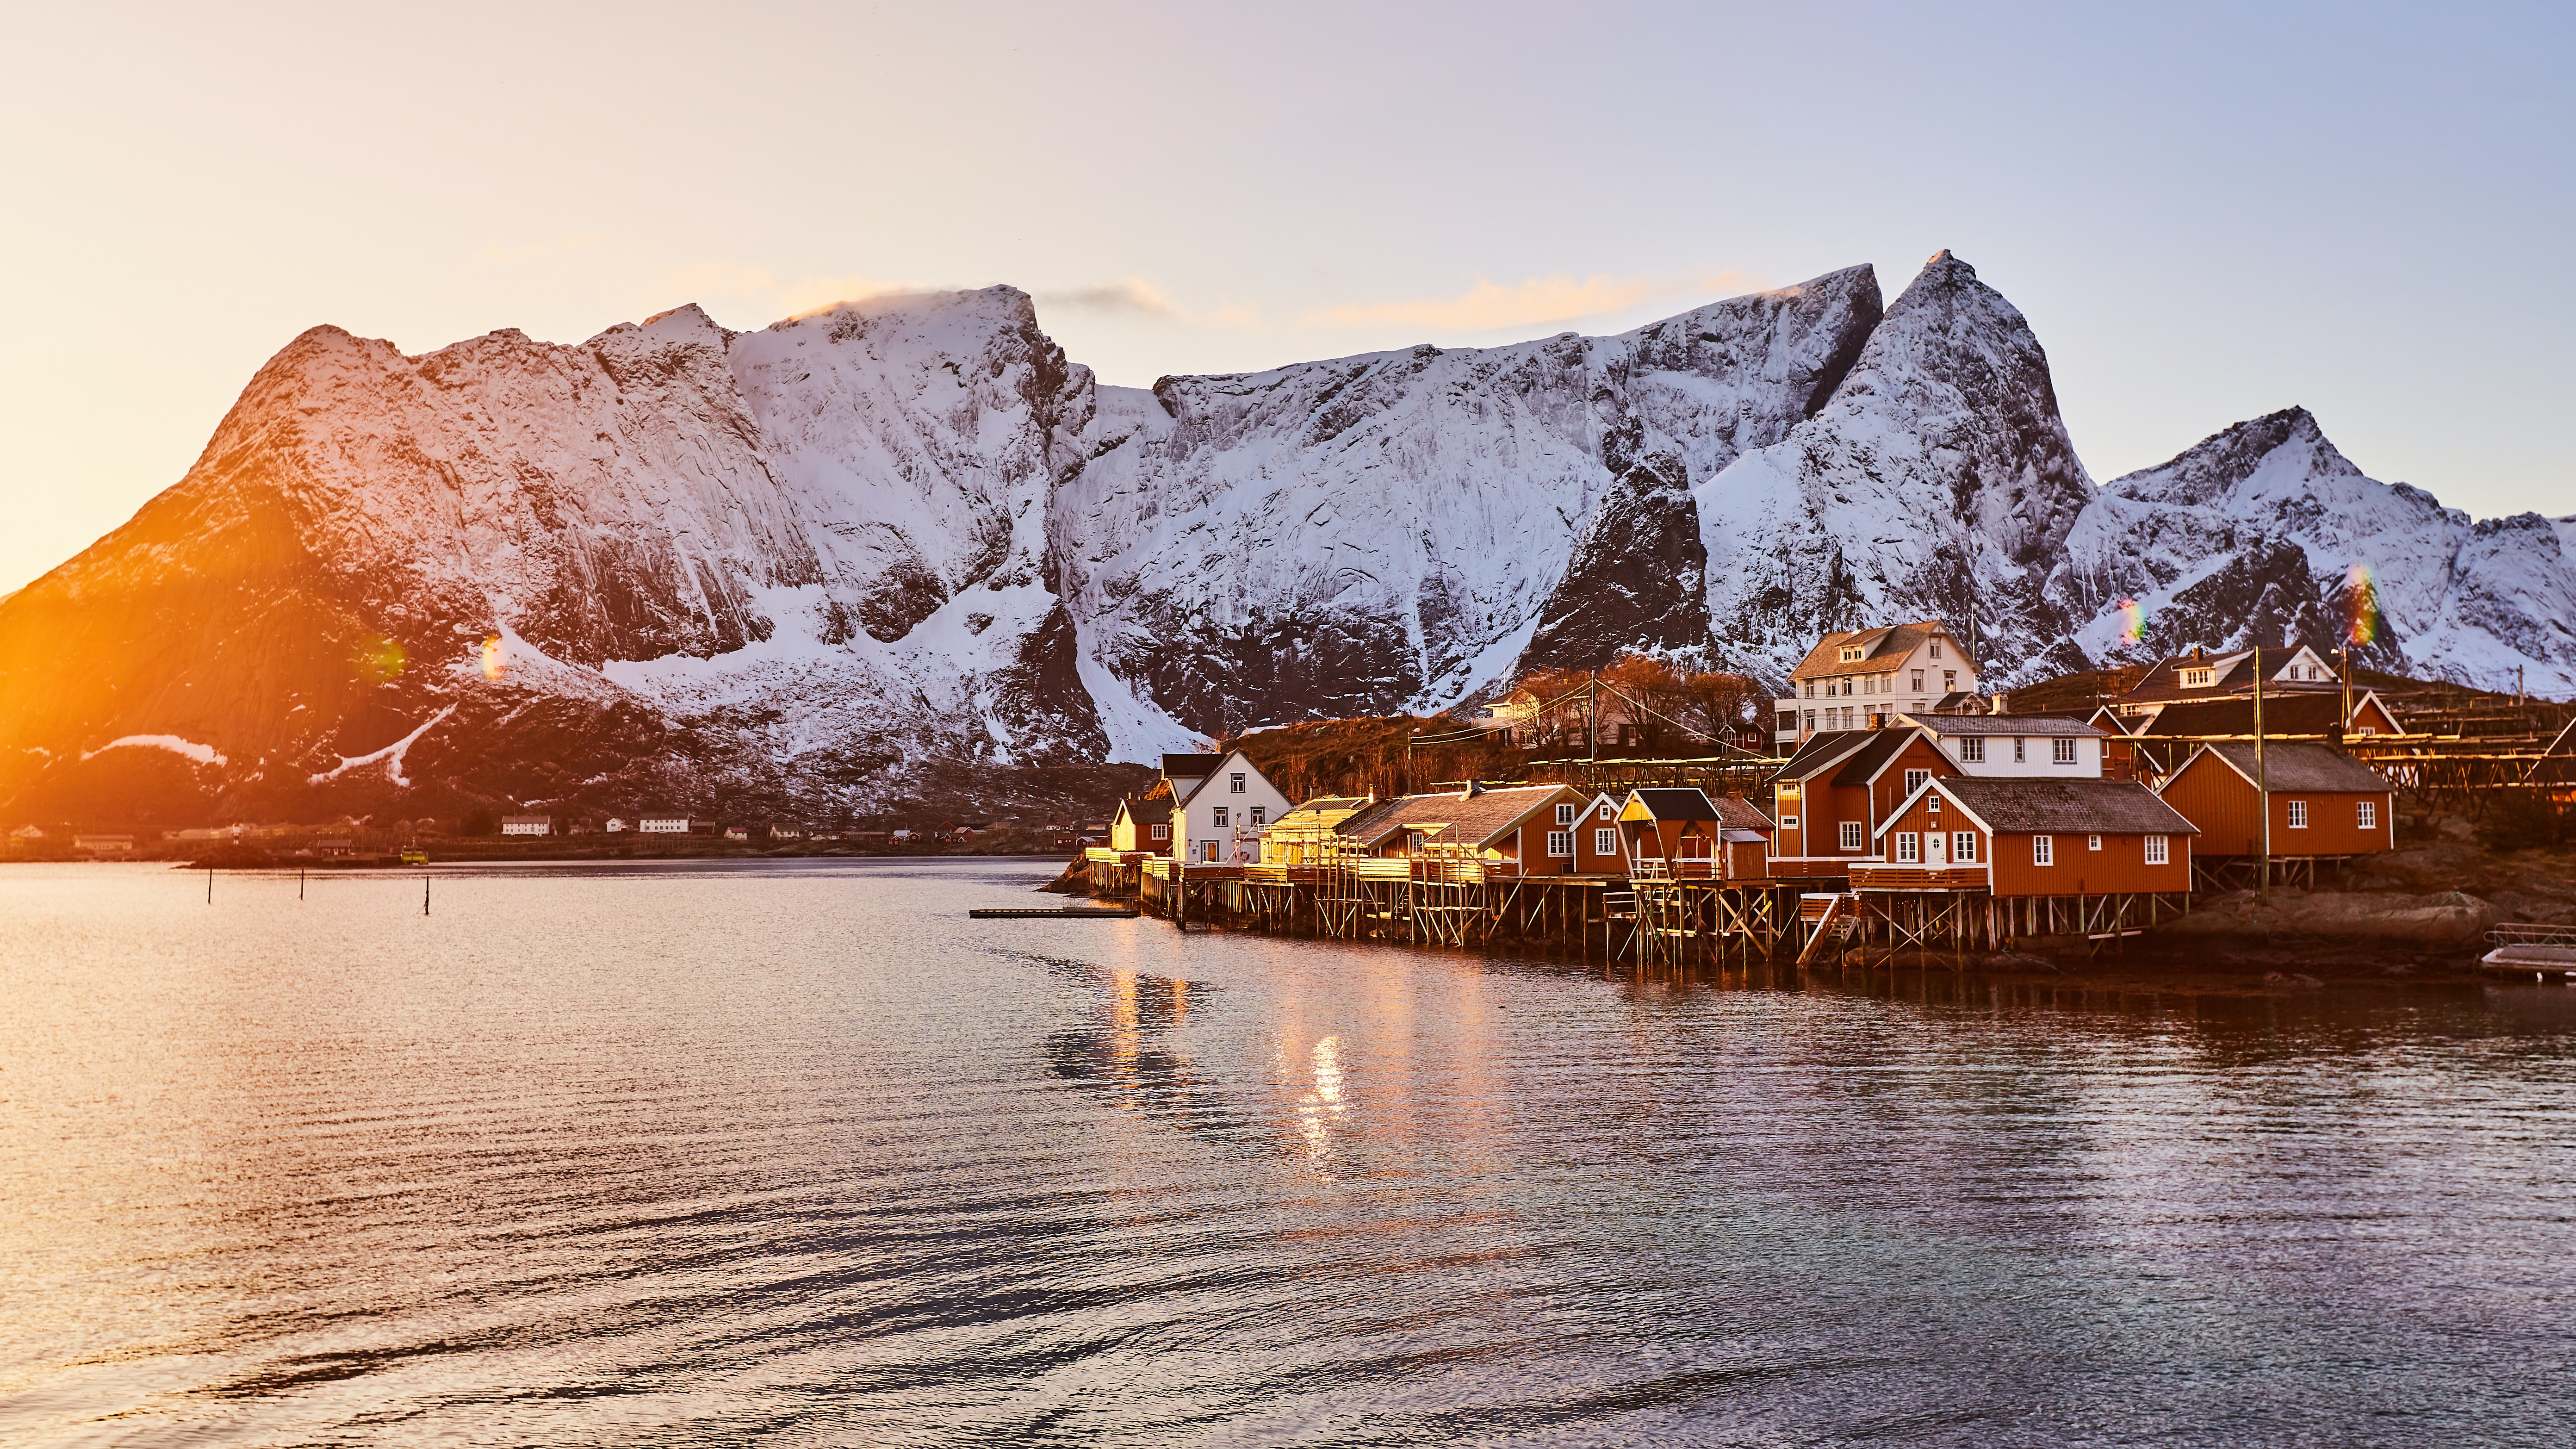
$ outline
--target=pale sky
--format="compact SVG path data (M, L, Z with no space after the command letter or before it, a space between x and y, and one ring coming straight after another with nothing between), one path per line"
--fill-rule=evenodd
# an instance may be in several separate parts
M420 352L504 326L566 343L692 299L736 329L870 290L1013 283L1039 296L1041 325L1109 382L1249 368L1412 344L1468 345L1625 328L1718 297L1871 261L1891 301L1927 255L1948 246L2026 311L2048 351L2073 439L2097 481L2154 464L2233 421L2303 403L2359 467L2479 514L2576 511L2576 473L2559 438L2576 382L2568 7L1895 5L554 5L30 7L12 17L0 102L0 307L0 590L16 587L90 543L183 474L254 369L303 329L325 321Z

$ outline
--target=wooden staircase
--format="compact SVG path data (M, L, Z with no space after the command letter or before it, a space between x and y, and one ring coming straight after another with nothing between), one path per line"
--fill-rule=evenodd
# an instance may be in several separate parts
M1796 963L1801 967L1808 966L1820 953L1829 939L1838 946L1851 938L1858 924L1857 898L1849 893L1808 894L1801 898L1800 918L1812 921L1810 933Z

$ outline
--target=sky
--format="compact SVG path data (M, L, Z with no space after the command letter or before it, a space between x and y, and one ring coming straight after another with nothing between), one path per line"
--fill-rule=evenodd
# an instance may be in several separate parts
M0 316L0 591L73 555L182 477L255 369L306 327L329 322L417 353L506 326L567 343L691 300L738 329L873 291L1016 284L1069 354L1115 384L1431 343L1452 347L1627 328L1716 298L1871 262L1890 301L1932 252L1950 248L2025 312L2047 350L2071 437L2097 481L2155 464L2232 422L2298 404L2372 477L2414 483L2477 515L2576 512L2576 475L2561 437L2573 390L2576 11L2564 6L1580 5L560 5L32 7L15 17L0 99Z

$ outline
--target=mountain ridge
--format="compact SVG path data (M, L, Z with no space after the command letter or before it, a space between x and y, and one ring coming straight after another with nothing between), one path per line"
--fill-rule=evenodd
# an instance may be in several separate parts
M200 812L413 808L441 799L692 805L820 816L879 810L975 771L1131 758L1278 719L1445 709L1532 665L1584 667L1636 646L1777 678L1823 629L1938 613L1970 635L1998 683L2124 659L2171 644L2340 629L2350 565L2367 562L2384 627L2370 661L2576 693L2576 520L2472 520L2421 490L2364 476L2299 408L2231 425L2165 463L2095 486L2062 423L2044 347L2020 310L1945 251L1886 305L1868 265L1701 307L1610 337L1556 336L1493 348L1413 348L1125 388L1102 384L1043 332L1029 294L1010 287L866 299L736 333L690 303L562 345L506 328L415 356L327 325L307 329L258 370L186 475L103 539L0 603L0 811L25 814L159 791ZM169 737L223 762L164 747L111 742Z

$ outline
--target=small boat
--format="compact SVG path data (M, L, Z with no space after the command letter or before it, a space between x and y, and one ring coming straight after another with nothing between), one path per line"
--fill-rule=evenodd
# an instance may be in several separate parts
M426 866L429 862L429 858L425 850L415 846L403 848L400 854L400 864L404 866Z
M2502 973L2530 972L2537 976L2576 977L2576 927L2517 924L2499 926L2488 933L2492 949L2480 959L2482 969Z

